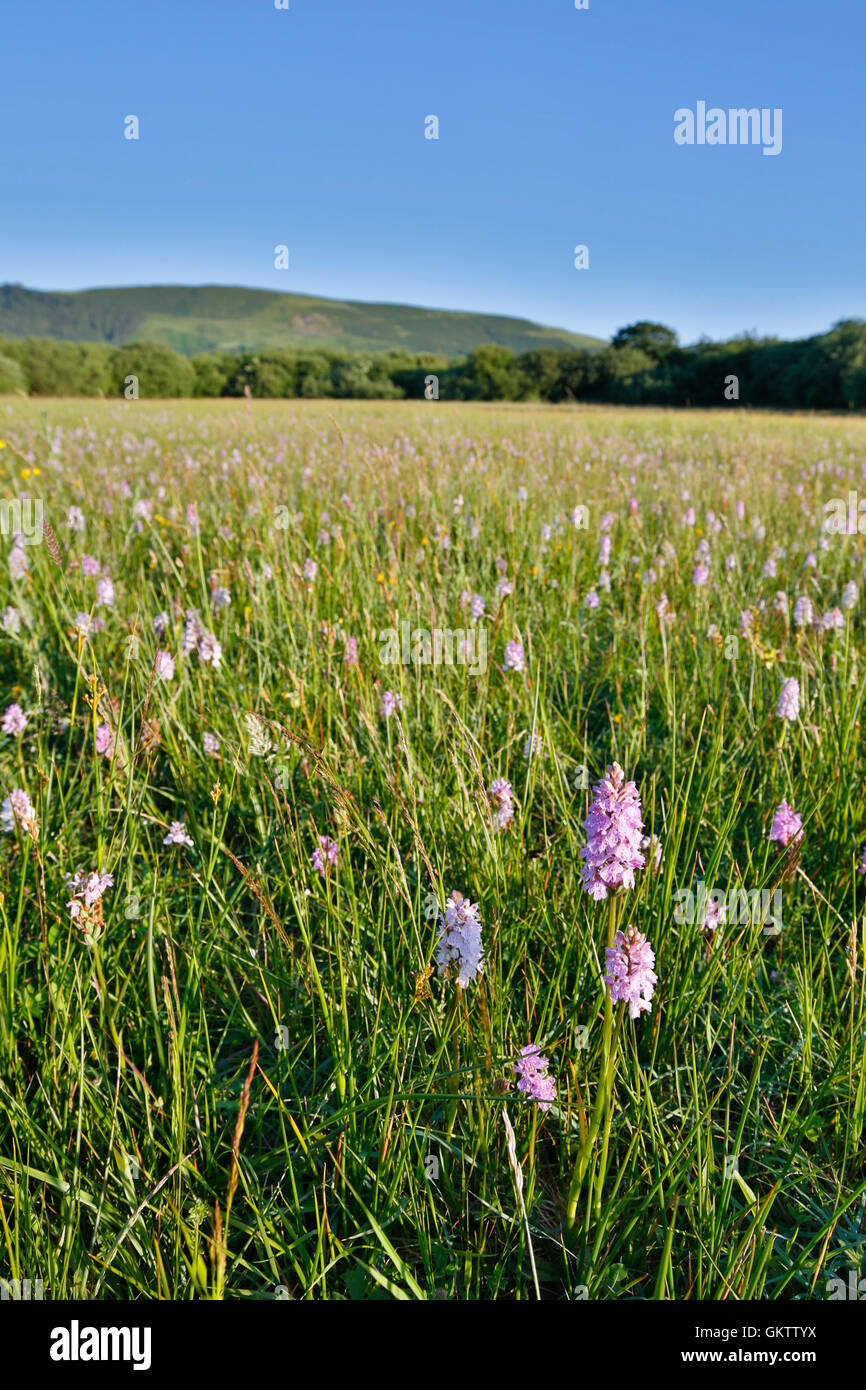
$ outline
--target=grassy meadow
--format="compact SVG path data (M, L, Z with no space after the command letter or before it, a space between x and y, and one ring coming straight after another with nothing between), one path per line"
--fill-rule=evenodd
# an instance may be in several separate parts
M404 402L43 401L0 399L2 497L41 501L43 527L17 543L7 514L0 590L0 1279L42 1279L45 1299L820 1299L862 1264L866 1234L866 1134L863 697L866 680L863 537L823 532L824 504L866 486L864 418ZM596 902L582 885L584 826L597 782L615 762L638 787L645 836L659 836L662 856L617 897ZM641 1017L613 1016L603 977L612 906L652 944L658 983ZM462 989L439 964L440 913L454 890L479 906L484 966ZM782 930L751 914L685 921L682 903L697 887L772 898ZM546 1109L517 1086L516 1061L530 1043L547 1056L555 1097ZM802 832L783 847L768 832L783 800L802 817ZM490 786L507 781L513 814L499 827ZM776 714L784 681L800 683L796 718Z

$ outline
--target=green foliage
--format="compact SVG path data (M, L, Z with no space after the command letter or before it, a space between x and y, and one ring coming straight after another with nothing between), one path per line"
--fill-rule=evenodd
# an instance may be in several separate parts
M118 394L124 394L128 377L137 377L139 398L168 398L194 395L198 374L189 361L161 343L153 342L129 343L115 351L111 359L111 378L114 391Z
M377 353L284 347L196 355L188 360L159 343L137 343L112 350L95 344L60 343L46 339L0 340L1 354L18 362L32 394L89 395L122 391L126 375L139 375L141 392L159 396L250 396L265 399L294 398L423 399L426 376L437 375L442 400L577 402L729 407L731 400L750 407L837 411L866 409L866 322L854 319L837 324L829 333L793 342L742 337L723 342L702 341L688 349L677 346L672 330L645 321L620 330L603 350L533 348L518 355L505 345L486 343L451 361L437 353L415 353L398 349ZM739 393L730 398L725 395L729 377L737 377Z
M331 366L329 394L336 397L366 399L395 399L402 395L400 389L391 381L387 372L387 359L380 359L381 366L377 363L377 359L366 356L355 356L333 360Z
M298 380L297 362L291 353L272 351L238 356L233 359L233 367L227 378L224 394L232 396L245 395L247 388L253 397L267 399L293 396L297 394Z
M110 390L110 349L99 344L63 342L29 338L0 340L0 352L19 363L31 394L61 396L97 396L105 394Z
M518 359L511 349L493 344L486 344L472 350L464 363L447 376L453 394L457 399L486 401L499 400L516 400L522 398L525 388L525 379L518 367Z
M297 394L303 398L328 397L331 393L331 362L325 354L302 354L297 360Z
M234 358L208 354L197 354L190 359L195 375L193 395L197 397L218 397L227 393L227 388L234 366Z
M640 321L619 330L612 340L612 346L617 349L628 347L638 349L653 361L661 361L676 349L678 341L676 332L665 325L648 321Z
M27 392L27 379L21 364L14 358L0 353L0 395L18 392Z

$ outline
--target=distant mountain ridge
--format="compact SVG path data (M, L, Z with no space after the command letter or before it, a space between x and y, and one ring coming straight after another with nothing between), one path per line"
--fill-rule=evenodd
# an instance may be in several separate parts
M272 290L216 285L193 286L161 285L103 288L68 292L40 291L9 283L0 285L0 338L45 337L69 341L93 341L117 345L132 341L151 340L163 343L183 354L282 347L375 352L394 350L437 353L453 358L483 344L498 344L522 353L535 348L602 349L605 341L514 317L390 304L337 300Z

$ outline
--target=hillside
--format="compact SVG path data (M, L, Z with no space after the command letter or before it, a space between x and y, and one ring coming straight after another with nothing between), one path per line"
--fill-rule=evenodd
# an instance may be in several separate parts
M396 305L326 299L297 294L229 286L149 286L96 289L73 292L38 291L13 284L0 285L0 337L48 337L61 340L102 342L115 345L135 340L155 340L186 354L218 350L250 350L282 346L372 351L395 349L458 356L481 344L494 343L521 352L536 348L602 348L602 340L542 326L520 318Z

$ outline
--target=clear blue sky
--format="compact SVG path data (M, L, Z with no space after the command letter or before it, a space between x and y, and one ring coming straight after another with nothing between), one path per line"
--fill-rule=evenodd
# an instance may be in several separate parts
M164 282L243 284L341 297L510 313L603 336L640 317L668 322L686 342L748 330L792 336L824 330L839 318L866 315L866 86L866 9L862 0L591 0L585 12L568 0L296 0L277 12L272 0L23 0L3 7L0 97L0 278L47 290ZM770 158L757 147L678 147L673 140L675 110L701 101L724 108L751 106L783 109L783 152ZM123 139L123 120L130 113L141 119L139 142ZM290 271L273 269L273 247L290 246ZM434 113L440 120L440 140L424 139L424 117ZM573 269L573 247L589 246L590 270Z

